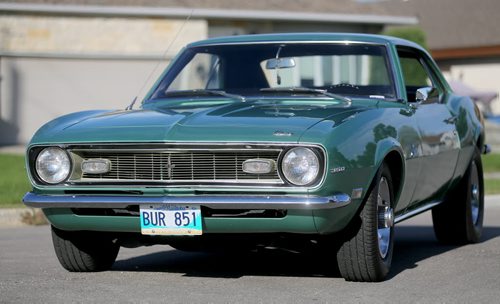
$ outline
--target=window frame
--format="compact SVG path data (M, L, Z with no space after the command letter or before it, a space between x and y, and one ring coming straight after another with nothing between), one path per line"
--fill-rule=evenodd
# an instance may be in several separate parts
M441 81L437 74L435 65L433 64L428 55L424 52L418 49L412 47L397 45L396 48L397 54L401 69L401 75L403 80L403 84L406 91L406 80L402 68L401 62L401 58L409 58L413 57L420 63L427 75L432 84L433 88L437 89L439 97L438 97L437 101L431 101L427 103L442 103L442 95L446 92L444 84ZM401 56L400 53L406 53L412 56ZM408 103L412 103L412 101L408 100L408 97L406 97Z

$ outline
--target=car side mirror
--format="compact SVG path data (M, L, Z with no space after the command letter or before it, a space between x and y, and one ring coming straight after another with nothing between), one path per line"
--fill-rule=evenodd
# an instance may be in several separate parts
M433 102L437 101L439 94L438 90L436 88L432 87L424 87L417 89L416 93L415 102L415 103L420 104L430 103Z

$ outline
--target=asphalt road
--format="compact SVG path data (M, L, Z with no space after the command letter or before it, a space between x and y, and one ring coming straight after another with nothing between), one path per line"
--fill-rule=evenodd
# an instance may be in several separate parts
M495 201L487 200L484 235L482 243L460 247L444 246L436 242L430 222L430 213L423 214L398 225L392 272L387 281L379 283L350 283L337 276L327 275L322 271L327 259L274 250L250 254L220 254L188 253L177 251L167 246L157 246L132 249L122 249L112 270L99 273L69 273L62 269L54 255L48 227L0 228L0 303L57 303L80 302L91 303L142 302L183 303L358 303L498 303L500 298L500 198Z

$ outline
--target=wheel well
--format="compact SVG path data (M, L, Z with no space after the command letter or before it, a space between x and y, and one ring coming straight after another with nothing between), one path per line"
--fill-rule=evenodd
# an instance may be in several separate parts
M394 198L396 203L399 196L401 190L403 174L403 168L402 159L400 155L397 151L392 151L387 154L384 160L388 167L391 173L392 180L394 189Z

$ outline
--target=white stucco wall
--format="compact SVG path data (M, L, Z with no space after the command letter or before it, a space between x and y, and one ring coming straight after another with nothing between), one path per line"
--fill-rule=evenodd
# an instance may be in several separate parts
M147 77L157 64L157 61L122 60L98 60L19 58L3 58L1 62L2 85L0 105L0 144L27 143L37 129L45 123L59 116L72 112L95 109L124 109L133 99L137 95L143 95L151 85L168 62L163 62L143 91L139 92Z
M124 109L136 95L143 95L163 70L171 57L177 53L185 44L208 37L207 21L203 20L190 20L158 18L97 17L85 16L9 15L0 15L0 145L27 143L38 128L45 123L59 116L76 111L95 109ZM151 78L145 83L151 73Z

